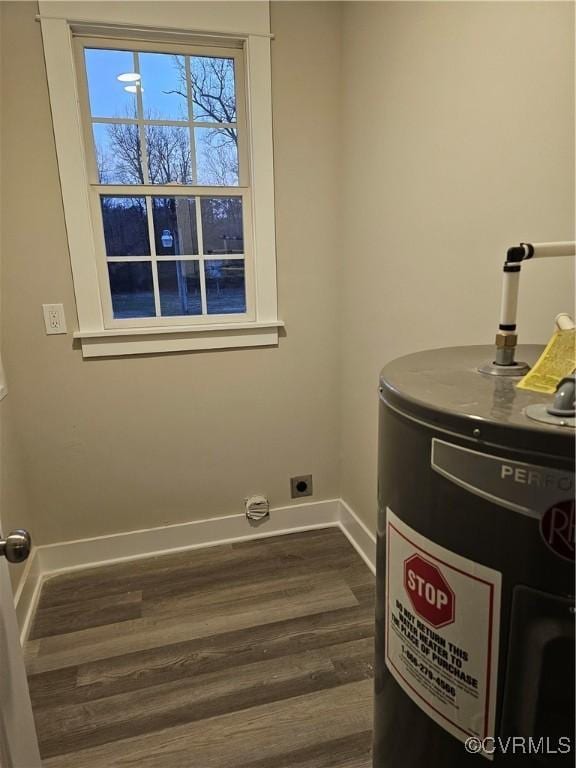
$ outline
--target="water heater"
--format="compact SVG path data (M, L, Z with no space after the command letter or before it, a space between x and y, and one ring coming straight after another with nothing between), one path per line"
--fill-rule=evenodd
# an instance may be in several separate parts
M374 768L459 768L486 765L531 766L574 765L574 433L568 418L534 420L528 413L552 402L554 396L518 389L515 376L479 372L494 356L491 347L476 346L419 352L396 360L383 369L380 382L379 505L378 527ZM531 366L542 348L514 345L514 351ZM493 365L516 364L514 355L503 355Z

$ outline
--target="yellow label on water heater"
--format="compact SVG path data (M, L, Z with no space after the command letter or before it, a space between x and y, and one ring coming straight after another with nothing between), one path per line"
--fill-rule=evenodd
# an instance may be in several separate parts
M571 374L576 367L576 329L557 330L550 340L541 356L533 367L521 380L517 385L517 388L545 393L554 393L561 379Z

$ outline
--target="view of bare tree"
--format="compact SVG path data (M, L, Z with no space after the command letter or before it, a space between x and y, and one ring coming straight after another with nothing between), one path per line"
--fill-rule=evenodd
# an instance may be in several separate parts
M146 141L149 182L155 184L167 184L175 182L189 185L192 181L192 170L189 134L187 129L173 126L157 125L146 125Z
M143 125L127 121L134 113L118 116L119 122L100 123L95 137L98 171L101 184L127 185L123 195L101 195L101 202L107 257L138 256L144 259L150 254L146 197L130 194L129 184L234 186L238 184L238 137L236 127L236 101L233 59L201 56L188 57L174 56L172 62L178 76L178 90L164 90L164 94L192 101L195 127L172 125L162 122L162 115L154 110L146 110ZM245 312L244 262L226 260L226 254L242 254L244 250L241 197L212 195L200 197L203 253L211 259L203 263L208 313ZM196 218L194 212L194 197L154 195L151 201L156 254L179 256L197 254ZM109 269L115 317L149 316L154 313L154 291L149 262L110 263ZM201 313L199 266L196 262L176 260L159 262L158 271L161 311L164 316Z
M234 85L234 60L226 58L219 58L203 56L190 58L191 95L195 120L220 123L236 123L236 97ZM174 64L178 71L181 83L180 88L166 93L177 93L184 98L188 98L187 87L187 78L185 64L181 57L173 56ZM230 127L224 129L231 141L236 142L236 131Z
M190 57L190 95L193 103L194 119L206 124L194 130L196 179L193 179L193 161L188 128L162 124L146 125L145 133L148 177L150 183L159 184L179 183L184 184L196 183L219 186L232 186L238 184L238 137L236 128L231 124L236 122L236 97L234 83L234 63L232 59L213 57ZM142 140L138 127L130 123L109 123L105 125L106 139L98 142L96 151L100 182L105 183L128 184L144 184ZM178 89L163 92L189 98L185 60L180 56L173 56L173 63L181 82ZM145 114L145 120L159 120L159 115L150 111Z
M149 182L156 184L182 183L189 184L192 180L189 134L186 128L163 125L146 125L146 138L147 163ZM97 159L99 175L101 183L129 184L144 184L142 144L138 127L134 124L110 123L106 125L106 141L97 146Z
M194 120L203 122L225 124L235 123L237 113L236 102L234 62L231 58L204 57L190 57L190 95L193 105ZM198 165L207 179L202 178L203 183L230 185L238 183L238 156L237 149L238 139L236 127L227 126L204 128L197 132L197 153L199 160ZM165 93L176 93L184 98L188 98L187 76L185 63L181 57L174 56L174 65L178 72L180 80L180 88Z
M106 124L107 143L98 145L97 158L99 175L101 183L130 184L138 183L143 185L144 179L142 165L142 157L141 144L138 127L132 124L116 123Z

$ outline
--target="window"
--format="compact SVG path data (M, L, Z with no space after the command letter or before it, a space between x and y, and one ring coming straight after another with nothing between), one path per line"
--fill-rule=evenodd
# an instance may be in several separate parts
M250 252L246 253L244 215L249 209L249 187L245 145L246 129L243 80L242 51L224 48L147 46L136 49L119 48L117 41L103 41L78 38L76 42L85 143L87 151L93 225L96 231L105 327L118 327L193 323L253 317L252 297L249 293L251 271Z
M78 333L85 356L90 356L275 343L281 322L277 321L272 197L271 109L269 99L269 58L262 47L262 37L243 39L194 36L190 41L169 42L151 32L94 34L94 27L76 26L62 19L41 20L79 321ZM67 38L72 66L64 70L64 58L56 45ZM77 168L74 156L82 158L83 170ZM248 48L251 66L246 68Z

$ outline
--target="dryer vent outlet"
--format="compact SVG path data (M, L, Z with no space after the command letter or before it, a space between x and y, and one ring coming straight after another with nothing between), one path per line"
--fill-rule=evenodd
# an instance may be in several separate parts
M245 513L248 520L254 522L259 522L269 517L270 513L270 507L268 498L262 495L255 495L245 499Z

